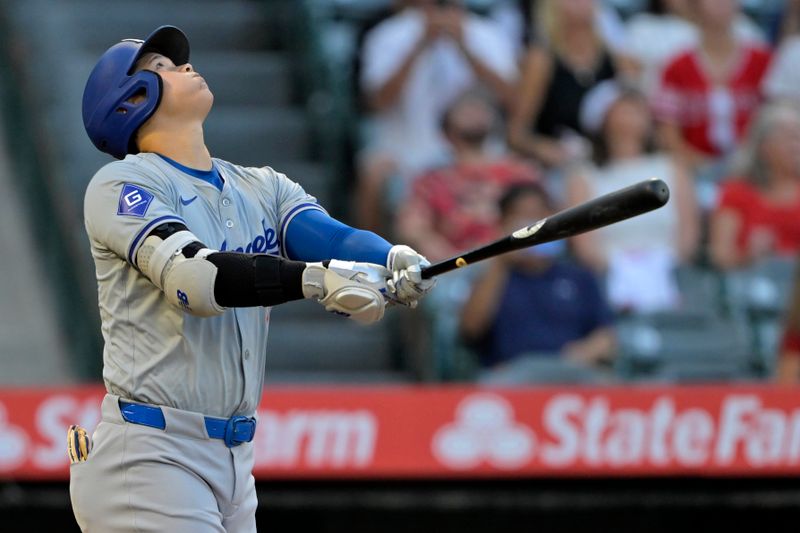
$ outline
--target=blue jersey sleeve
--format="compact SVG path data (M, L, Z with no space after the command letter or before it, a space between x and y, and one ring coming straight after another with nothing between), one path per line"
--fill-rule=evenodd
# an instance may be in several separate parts
M300 212L292 218L286 230L285 245L288 259L310 262L315 262L331 259L376 263L382 265L386 264L388 253L392 245L384 239L372 232L356 229L346 225L316 208Z

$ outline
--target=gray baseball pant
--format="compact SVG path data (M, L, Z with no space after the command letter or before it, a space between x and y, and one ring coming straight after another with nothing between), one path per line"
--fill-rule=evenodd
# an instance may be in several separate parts
M118 396L107 394L103 400L101 408L101 420L93 435L93 447L86 461L72 464L70 468L70 494L74 514L82 531L88 533L213 533L248 533L256 531L255 514L257 503L252 467L254 463L252 441L229 449L222 440L208 438L202 414L162 407L166 423L165 430L125 422L120 413Z

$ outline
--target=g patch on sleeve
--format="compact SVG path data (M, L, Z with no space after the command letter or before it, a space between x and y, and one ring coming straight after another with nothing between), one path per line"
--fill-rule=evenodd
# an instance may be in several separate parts
M125 183L123 187L119 198L117 215L123 215L140 217L144 217L154 197L151 193L136 185Z

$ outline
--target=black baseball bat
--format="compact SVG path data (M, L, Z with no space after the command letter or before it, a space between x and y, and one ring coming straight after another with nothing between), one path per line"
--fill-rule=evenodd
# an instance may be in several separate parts
M654 210L666 204L670 196L669 189L664 181L656 178L651 178L559 212L520 229L503 238L465 253L433 264L422 271L422 277L427 279L504 253L573 236L619 222Z

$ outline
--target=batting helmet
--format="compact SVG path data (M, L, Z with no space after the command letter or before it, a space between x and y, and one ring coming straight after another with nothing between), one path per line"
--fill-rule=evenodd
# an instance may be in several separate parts
M136 62L146 53L154 52L164 55L176 65L188 63L190 50L188 40L181 30L173 26L163 26L158 28L144 40L126 39L108 49L96 64L89 77L83 95L82 110L84 125L90 139L98 149L121 160L128 154L138 152L135 143L136 132L156 112L162 96L162 81L160 76L154 72L145 70L133 72ZM132 101L133 96L141 97Z

